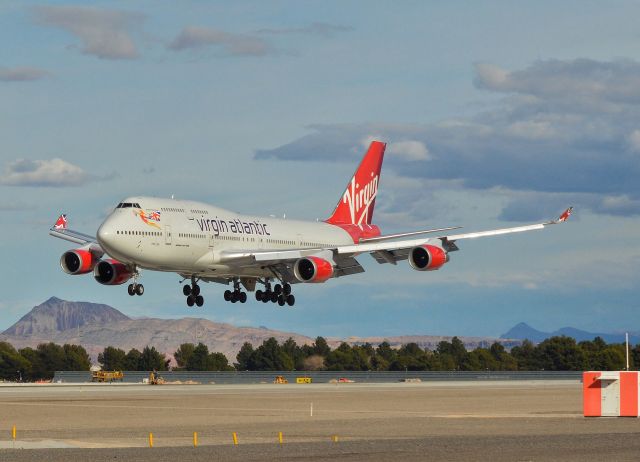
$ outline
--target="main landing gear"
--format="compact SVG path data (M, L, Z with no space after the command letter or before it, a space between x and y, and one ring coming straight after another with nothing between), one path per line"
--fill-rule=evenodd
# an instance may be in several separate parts
M195 277L192 277L190 285L183 285L183 294L187 297L186 301L188 306L191 307L195 304L199 307L202 307L204 303L204 299L202 295L200 295L200 287L201 286L197 285Z
M136 295L141 296L144 294L144 287L142 284L138 284L137 281L139 275L136 271L133 276L133 283L129 284L128 287L128 293L131 297L132 296Z
M295 298L291 291L291 285L287 283L282 284L275 284L272 291L270 280L265 281L265 291L260 290L256 290L255 294L256 300L261 301L265 303L269 302L276 303L280 306L287 304L292 307L295 303Z
M240 284L238 280L234 280L233 284L234 286L234 291L226 290L224 293L224 297L225 301L228 301L232 303L240 302L241 303L246 303L247 299L247 294L240 289Z

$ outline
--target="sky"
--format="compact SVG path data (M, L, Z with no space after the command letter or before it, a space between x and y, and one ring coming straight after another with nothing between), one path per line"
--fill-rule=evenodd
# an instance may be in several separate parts
M130 316L173 318L195 316L242 326L262 326L314 336L386 336L410 334L499 336L521 320L548 332L567 325L596 332L640 331L640 251L637 240L640 223L640 61L639 3L628 1L507 2L353 1L298 2L104 1L68 3L5 0L0 7L0 115L0 252L3 258L0 281L0 329L5 329L48 297L109 304ZM367 272L317 285L297 285L294 309L250 301L245 305L224 303L220 284L204 285L205 307L187 309L177 275L143 272L144 297L129 297L125 286L100 286L90 275L68 276L59 267L60 255L74 246L47 235L58 214L67 212L71 229L93 234L120 199L133 194L199 200L243 213L315 220L329 216L371 138L389 143L373 220L387 233L458 225L469 231L547 221L571 205L576 209L569 223L526 234L462 241L448 264L437 272L415 272L407 264L379 265L367 254L358 258Z

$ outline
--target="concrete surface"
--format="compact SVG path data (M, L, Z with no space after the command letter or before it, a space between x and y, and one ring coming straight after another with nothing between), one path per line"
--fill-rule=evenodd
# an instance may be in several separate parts
M210 385L128 386L110 385L74 386L0 387L0 448L11 448L11 425L17 426L16 446L26 449L0 449L0 459L13 460L185 460L285 460L299 458L307 460L397 460L402 457L426 460L581 460L588 457L610 460L636 460L640 451L640 420L625 418L586 419L582 417L581 383L575 381L483 382L368 384ZM193 431L198 432L199 446L192 448ZM148 433L154 434L154 448L148 448ZM232 445L232 432L238 433L239 447ZM284 442L281 448L277 441L277 432L283 432ZM332 441L332 435L338 435L338 443ZM36 447L58 448L43 450Z

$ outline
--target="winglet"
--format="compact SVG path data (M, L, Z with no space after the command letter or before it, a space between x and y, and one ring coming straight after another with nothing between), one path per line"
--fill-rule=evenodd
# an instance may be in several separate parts
M66 214L61 214L58 218L53 227L53 229L66 229L67 227L67 221Z
M552 223L561 223L567 221L573 211L573 207L569 207Z

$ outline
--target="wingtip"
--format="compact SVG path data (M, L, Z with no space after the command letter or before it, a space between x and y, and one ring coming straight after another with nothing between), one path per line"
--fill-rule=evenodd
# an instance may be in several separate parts
M555 223L561 223L567 221L571 215L573 211L573 206L570 206L559 216L557 220L555 220Z

